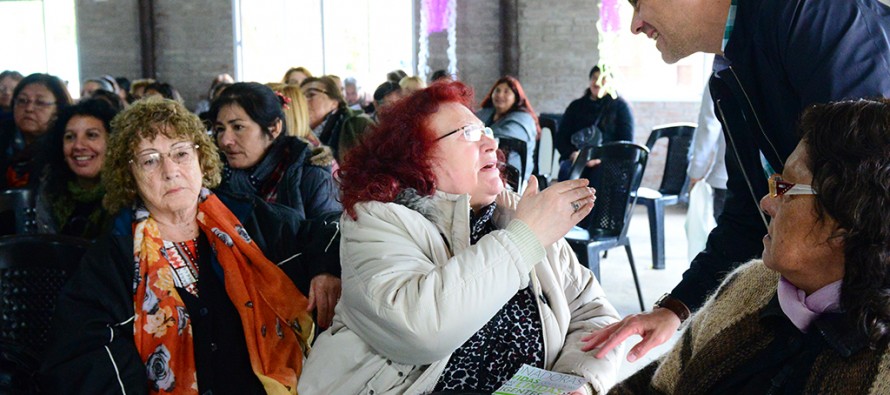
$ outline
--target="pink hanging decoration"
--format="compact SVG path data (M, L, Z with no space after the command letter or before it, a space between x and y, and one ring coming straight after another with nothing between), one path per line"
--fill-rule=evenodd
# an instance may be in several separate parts
M603 32L616 32L620 30L620 18L618 0L602 0L601 5L601 24Z
M437 33L448 29L448 10L449 0L424 0L427 4L427 9L428 13L427 18L427 34Z

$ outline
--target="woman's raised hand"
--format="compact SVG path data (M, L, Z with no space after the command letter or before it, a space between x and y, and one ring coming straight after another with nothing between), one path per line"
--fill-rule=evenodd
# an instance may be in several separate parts
M566 233L592 210L595 199L595 189L587 187L588 179L569 180L557 183L539 192L536 177L530 177L527 187L517 208L514 218L522 221L531 229L543 246L547 247L564 237Z

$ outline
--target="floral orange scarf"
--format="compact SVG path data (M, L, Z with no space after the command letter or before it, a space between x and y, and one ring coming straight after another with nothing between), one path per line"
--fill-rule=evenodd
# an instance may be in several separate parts
M268 394L296 394L297 383L302 367L303 353L307 348L313 329L312 318L306 310L308 301L287 276L273 263L266 258L236 218L216 196L204 189L198 207L197 221L201 230L210 241L217 259L223 270L227 294L239 313L253 370ZM189 315L174 285L172 268L161 254L163 244L156 221L143 208L137 212L134 227L134 246L137 275L134 282L134 299L135 309L134 340L140 355L146 366L150 394L197 394L197 387L193 338ZM206 275L215 275L205 269Z

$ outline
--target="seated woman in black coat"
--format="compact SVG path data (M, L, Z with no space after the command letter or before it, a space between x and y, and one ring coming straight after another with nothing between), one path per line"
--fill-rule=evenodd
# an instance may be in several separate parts
M319 231L306 231L306 222L297 221L292 209L267 203L254 196L233 197L209 191L220 181L220 156L198 117L177 102L166 99L144 99L116 116L103 174L108 192L103 203L116 215L112 228L85 256L79 270L65 287L58 301L50 346L44 360L42 384L47 393L101 393L152 394L185 393L294 394L312 332L310 283L317 277L331 276L339 266L336 250L325 254Z
M572 101L565 111L555 137L555 145L560 154L560 168L559 179L563 180L568 177L571 166L580 149L589 144L598 145L605 143L617 141L633 141L634 127L634 121L628 103L616 94L612 95L606 89L608 81L607 74L603 74L599 66L594 66L589 73L589 85L582 97ZM592 167L596 165L595 160L587 166Z
M296 137L288 136L282 106L287 104L282 96L278 95L266 86L256 83L237 83L227 88L213 103L209 113L217 143L223 155L223 179L219 190L256 195L268 202L278 203L292 208L297 211L299 218L317 218L342 211L342 207L337 200L337 194L330 168L313 165L309 160L312 155L311 148L306 142Z

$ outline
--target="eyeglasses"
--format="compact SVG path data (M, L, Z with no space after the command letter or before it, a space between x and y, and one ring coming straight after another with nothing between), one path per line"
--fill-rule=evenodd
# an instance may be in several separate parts
M158 170L161 166L162 161L164 156L169 157L175 164L180 165L190 163L196 155L196 150L200 146L195 144L177 146L173 148L167 153L163 154L159 152L151 152L137 155L135 159L131 159L129 163L134 164L145 173L151 173Z
M26 107L32 103L38 108L46 108L56 104L56 102L51 102L38 99L33 100L23 97L19 97L15 99L15 107Z
M467 125L457 129L439 137L436 141L443 139L451 135L459 132L463 132L464 138L469 142L475 142L481 140L482 134L490 138L493 138L493 132L491 128L480 125Z
M774 174L768 179L769 189L769 197L777 197L785 195L817 195L817 192L813 189L811 185L790 183L783 180L779 174Z
M304 93L305 96L307 100L310 100L319 95L319 94L323 94L327 95L328 93L325 91L320 89L314 88L308 88Z

